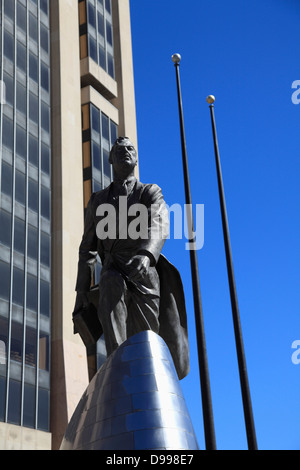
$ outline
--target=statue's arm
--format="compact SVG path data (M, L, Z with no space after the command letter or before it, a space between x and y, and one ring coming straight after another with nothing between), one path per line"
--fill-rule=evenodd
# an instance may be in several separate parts
M158 260L166 239L169 234L169 217L168 212L161 189L158 185L154 184L150 185L147 185L143 194L142 203L146 205L148 212L148 238L142 241L138 254L145 254L150 257L151 265L155 265Z

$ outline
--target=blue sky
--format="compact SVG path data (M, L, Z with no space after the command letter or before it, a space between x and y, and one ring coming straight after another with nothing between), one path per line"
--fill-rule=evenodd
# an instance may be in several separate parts
M298 46L299 38L300 3L296 0L227 0L151 0L131 0L131 19L141 182L159 184L169 205L185 202L182 169L175 70L171 58L174 52L182 55L180 70L187 147L193 204L204 204L204 246L198 253L201 291L217 445L218 449L247 449L223 240L209 108L205 98L210 94L216 95L215 112L239 306L257 438L259 449L300 449L299 425L300 419L300 364L292 363L292 354L300 359L291 343L300 339L299 265L300 200L299 187L300 161L299 141L300 105L292 103L292 83L300 78ZM205 448L189 256L184 247L185 241L171 239L166 242L163 252L181 272L186 295L191 355L191 372L181 383L200 446Z

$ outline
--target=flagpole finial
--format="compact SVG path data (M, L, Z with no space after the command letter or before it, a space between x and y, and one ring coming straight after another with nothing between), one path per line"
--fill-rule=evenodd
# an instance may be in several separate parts
M215 96L211 95L208 95L206 100L209 104L213 104L215 101Z
M176 53L172 55L172 61L173 61L175 65L179 64L179 63L181 60L181 55L177 53Z

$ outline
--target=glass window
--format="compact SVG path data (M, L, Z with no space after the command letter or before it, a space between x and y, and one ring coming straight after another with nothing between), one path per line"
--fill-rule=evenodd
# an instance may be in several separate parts
M3 161L2 164L1 183L1 192L11 197L12 193L12 166Z
M27 150L27 146L26 131L21 127L17 125L16 128L16 153L24 159L26 159Z
M41 263L42 263L47 266L50 266L50 239L49 235L43 232L41 232Z
M38 141L33 135L29 134L29 160L34 166L38 167Z
M50 284L44 280L40 280L40 312L44 315L48 317L50 316Z
M104 24L104 17L102 13L103 12L98 11L98 32L103 38L105 37Z
M36 330L32 328L27 326L26 328L26 332L25 353L25 363L30 366L35 367L37 363L37 351L36 338L37 334Z
M43 129L49 133L50 131L50 118L49 107L46 103L42 102L41 105L41 125Z
M40 388L38 392L38 429L46 431L50 430L49 429L49 391L44 389Z
M100 113L98 109L95 106L91 105L92 115L92 128L95 132L100 133Z
M109 141L109 122L108 117L103 114L102 114L101 118L102 122L102 137L108 141Z
M46 218L49 219L50 219L50 196L49 189L43 186L41 188L41 215Z
M38 38L38 32L37 17L33 16L30 12L29 17L29 34L30 38L32 38L35 43L37 42Z
M3 116L3 130L2 141L3 145L9 149L9 150L13 150L13 140L14 136L13 127L13 121L5 116Z
M25 248L25 221L18 218L15 218L14 227L14 249L19 252L23 254L24 254Z
M29 118L34 122L37 124L38 124L38 116L39 112L38 107L38 100L37 96L30 92L29 95Z
M107 70L109 75L113 78L114 78L114 60L111 54L108 53L107 56L107 62L108 70Z
M47 54L49 51L49 35L48 30L41 22L40 27L40 37L41 47Z
M96 28L96 19L95 8L89 1L88 4L88 22L91 27Z
M3 78L5 85L5 93L6 103L11 105L12 107L14 104L14 88L13 77L4 72L3 74Z
M18 268L14 266L13 271L13 295L12 299L14 303L18 304L23 306L24 298L24 272Z
M46 90L47 91L49 91L49 70L47 66L42 62L41 63L41 82L42 88Z
M15 197L18 202L24 205L25 205L25 175L17 170L16 169L15 176Z
M96 192L101 190L102 188L102 186L100 182L94 179L93 178L92 184L93 182L93 192Z
M101 150L99 145L94 142L92 142L92 155L93 167L100 171L101 171Z
M27 67L26 51L26 47L21 43L18 40L17 45L17 65L19 69L26 73Z
M12 321L11 330L11 349L10 354L11 360L15 361L16 362L22 362L23 352L23 327L21 323L18 323L14 321Z
M9 319L0 317L0 370L5 373L5 368L7 361L8 339L8 320ZM1 398L0 400L0 409L2 405L2 403ZM0 412L0 422L1 420L1 410Z
M6 246L10 246L11 244L11 214L3 210L0 210L0 228L1 226L0 235L0 242ZM1 281L2 283L2 279L1 277Z
M9 388L8 411L8 422L10 423L19 425L20 424L21 402L21 383L17 381L13 380L9 380Z
M111 13L111 0L105 0L105 7L108 13Z
M29 74L30 78L34 80L36 82L38 82L38 59L36 55L30 52L29 57Z
M112 24L111 26L110 22L106 21L106 36L108 44L110 44L112 47L113 42L112 31Z
M16 88L16 102L17 110L21 112L26 115L27 103L26 99L27 99L26 93L26 89L21 83L17 81Z
M89 45L89 54L90 58L97 62L97 45L96 40L89 35L88 39Z
M35 426L35 387L31 385L25 383L24 386L24 397L23 418L23 425L26 427L34 428Z
M105 71L106 69L106 56L104 47L99 44L99 64Z
M38 212L39 197L38 190L38 183L32 179L30 177L29 181L28 190L28 202L29 208L36 212Z
M28 225L28 235L27 252L28 256L36 260L37 260L38 246L38 233L37 228L34 227L30 225Z
M50 151L49 147L44 144L42 144L41 151L41 170L47 174L51 173L50 172Z
M28 308L34 311L37 311L37 279L36 277L29 274L27 276L27 295L26 304L27 308Z
M12 35L5 30L4 33L4 56L13 62L14 60L14 39Z
M5 405L6 387L6 378L4 377L0 377L0 421L4 421L5 417Z
M40 0L40 7L43 12L47 15L48 15L48 0Z
M109 152L107 150L103 149L103 168L104 174L110 178L111 176L111 164L109 162Z
M1 280L0 285L0 297L3 299L9 300L10 290L10 265L2 261L0 261L0 276Z
M111 144L112 146L115 142L117 138L117 125L113 122L111 120L110 124L111 140Z
M26 9L19 1L17 4L17 27L21 29L26 33L27 28L26 27L27 23L26 18ZM12 1L11 3L13 3Z
M14 20L14 2L10 0L4 0L4 12L5 16L6 16L12 20Z

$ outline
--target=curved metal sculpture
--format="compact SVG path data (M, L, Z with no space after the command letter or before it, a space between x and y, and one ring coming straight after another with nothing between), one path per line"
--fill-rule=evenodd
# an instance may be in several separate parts
M60 450L163 450L167 449L180 450L199 450L192 423L189 415L175 368L168 348L162 337L151 331L143 331L126 340L107 360L99 370L88 386L79 403L68 426Z

